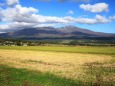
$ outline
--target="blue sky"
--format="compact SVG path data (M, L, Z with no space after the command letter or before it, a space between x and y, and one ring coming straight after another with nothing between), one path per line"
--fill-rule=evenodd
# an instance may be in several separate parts
M113 0L0 0L0 31L6 31L12 29L19 29L31 27L37 27L48 26L59 27L69 25L73 25L78 27L87 29L99 32L114 33L115 33L115 9L114 11L115 5L114 6L115 1Z

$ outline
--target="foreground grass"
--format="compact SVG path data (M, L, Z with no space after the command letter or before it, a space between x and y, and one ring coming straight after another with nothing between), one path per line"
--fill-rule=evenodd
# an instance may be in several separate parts
M76 79L75 80L71 79L63 78L55 75L48 72L42 72L31 70L26 69L22 68L18 69L13 67L11 67L4 65L0 65L0 86L115 86L115 66L111 64L115 64L113 62L105 63L101 63L95 62L93 63L88 63L84 65L85 67L84 72L88 75L84 77L84 80ZM109 68L108 66L104 66L105 64L109 64Z
M112 60L106 63L107 62L103 63L95 62L91 63L87 63L83 66L85 66L85 73L87 74L87 78L88 78L90 83L94 86L115 86L115 59L113 58Z
M61 47L55 46L26 46L28 47L20 46L14 46L16 47L10 46L1 46L0 49L0 64L4 64L4 65L0 65L0 86L115 86L115 57L114 59L115 51L115 47L75 47L65 46ZM50 52L43 52L45 51L52 51ZM86 54L88 53L94 53L92 54ZM107 56L109 55L113 55L113 57L111 56ZM5 65L9 65L10 66L3 66ZM99 55L101 54L106 54L104 55ZM72 79L67 79L67 78L71 78ZM8 67L11 66L13 67ZM32 71L35 70L37 71Z
M24 50L39 51L49 51L58 52L62 52L77 53L85 53L100 54L104 54L115 55L115 47L95 47L85 46L87 47L79 46L73 46L75 47L71 46L0 46L0 49L13 50Z
M17 69L12 67L1 65L0 66L0 86L82 86L80 85L84 86L83 85L80 81L63 78L56 76L50 73L42 73L37 71L33 71L25 69Z

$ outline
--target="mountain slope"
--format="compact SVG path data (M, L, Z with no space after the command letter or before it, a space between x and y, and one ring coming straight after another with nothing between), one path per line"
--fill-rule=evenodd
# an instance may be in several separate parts
M38 38L47 37L73 37L71 36L80 37L115 37L115 34L110 34L106 33L96 32L89 30L84 29L73 26L66 26L64 27L59 28L47 27L42 27L32 28L28 28L17 31L6 33L0 34L0 37L16 37L14 38L19 37L40 37Z
M66 27L62 27L61 30L65 32L65 31L71 33L76 34L76 35L80 33L82 34L86 34L90 35L94 36L92 35L97 36L106 36L104 37L108 36L106 37L111 36L115 36L115 34L105 33L100 32L96 32L89 30L77 27L73 26L64 26Z

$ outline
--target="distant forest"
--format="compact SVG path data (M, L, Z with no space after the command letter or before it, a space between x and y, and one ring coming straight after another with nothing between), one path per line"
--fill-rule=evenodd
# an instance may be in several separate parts
M44 46L57 45L62 46L60 45L64 46L62 45L75 46L115 46L115 37L100 37L90 38L92 37L88 38L77 38L71 37L73 38L68 37L70 38L31 38L27 39L29 38L17 39L10 39L0 38L0 46Z

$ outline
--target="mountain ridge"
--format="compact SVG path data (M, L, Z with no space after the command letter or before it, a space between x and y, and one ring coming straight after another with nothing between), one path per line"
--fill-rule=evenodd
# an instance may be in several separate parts
M71 36L78 37L115 37L115 34L106 33L98 32L93 31L81 28L74 26L66 26L64 27L57 28L51 27L42 27L30 28L26 28L12 32L5 33L1 33L0 36L0 37L4 37L2 38L7 37L5 38L9 37L11 38L24 37L36 37L40 38L45 37L73 37Z

